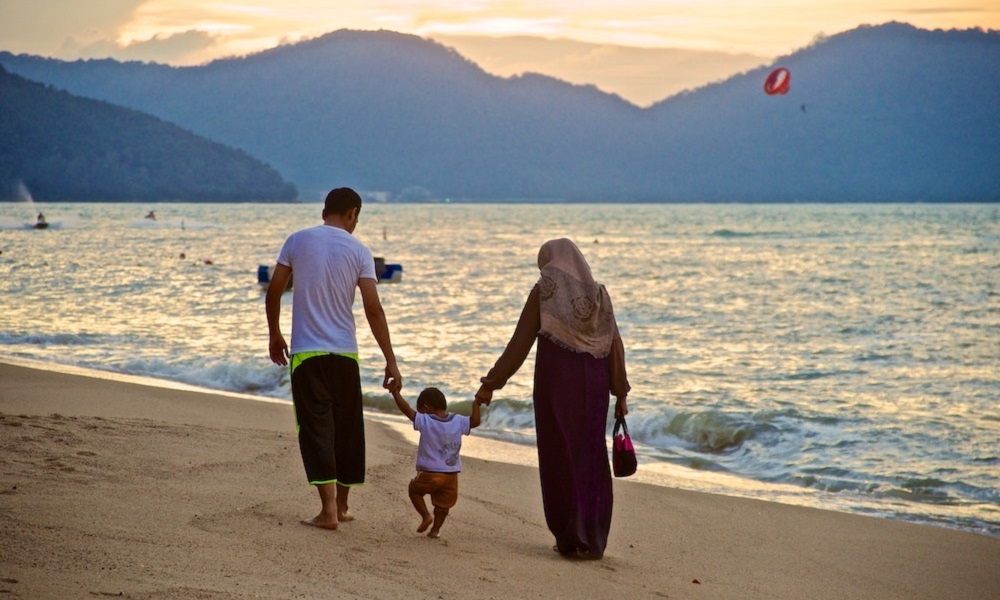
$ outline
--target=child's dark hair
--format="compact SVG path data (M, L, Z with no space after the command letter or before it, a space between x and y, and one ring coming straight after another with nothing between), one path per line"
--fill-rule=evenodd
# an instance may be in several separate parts
M445 396L439 389L432 387L427 387L419 395L417 399L417 409L425 405L435 410L447 410L447 404Z

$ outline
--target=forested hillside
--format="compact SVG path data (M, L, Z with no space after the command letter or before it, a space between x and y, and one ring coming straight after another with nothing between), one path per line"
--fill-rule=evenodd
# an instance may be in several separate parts
M76 97L10 73L0 68L0 198L10 200L26 189L35 200L52 201L279 201L296 199L295 186L283 180L277 171L245 153L205 139L152 116L99 101Z

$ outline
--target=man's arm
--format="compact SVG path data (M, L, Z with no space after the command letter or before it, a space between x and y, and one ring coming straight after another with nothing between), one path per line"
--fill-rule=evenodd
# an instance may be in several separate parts
M373 335L379 346L386 360L385 375L383 383L384 388L397 391L401 389L402 381L392 347L389 330L385 314L378 295L376 280L363 278L358 280L358 285L361 291L365 314Z
M278 263L275 268L266 292L265 305L269 335L269 352L271 360L276 364L283 366L288 365L288 346L280 330L281 298L287 287L292 271L291 267Z

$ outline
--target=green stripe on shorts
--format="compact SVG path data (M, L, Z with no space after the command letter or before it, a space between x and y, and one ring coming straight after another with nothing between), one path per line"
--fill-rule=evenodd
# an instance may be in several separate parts
M359 363L359 357L358 353L338 353L323 351L311 351L305 352L296 353L291 356L290 367L290 373L294 373L295 369L303 362L308 359L313 357L334 354L349 358Z

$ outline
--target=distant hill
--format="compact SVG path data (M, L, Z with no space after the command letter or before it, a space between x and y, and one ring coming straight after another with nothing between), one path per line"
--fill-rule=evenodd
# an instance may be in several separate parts
M896 23L857 29L822 40L778 61L792 71L791 92L770 98L761 91L768 68L757 69L641 109L613 95L539 75L496 78L442 44L397 33L342 31L250 56L183 68L106 60L69 62L0 53L0 64L28 78L149 113L269 161L311 197L335 184L390 192L398 198L412 194L475 200L524 198L623 201L1000 201L1000 32L928 31Z
M293 185L282 180L276 171L245 153L207 140L154 117L99 101L76 97L10 73L0 68L0 199L16 200L23 185L34 199L46 201L152 201L160 200L275 201L296 199L296 191Z
M662 161L652 160L649 168L664 175L656 180L680 197L759 201L771 199L834 201L1000 201L1000 32L962 31L927 31L895 23L876 27L864 27L828 38L775 62L791 70L791 91L785 96L767 97L761 87L771 68L756 69L722 83L673 97L650 108L650 145L642 150L651 157L661 150ZM670 137L670 154L662 153L661 140ZM676 179L666 174L665 168L686 174Z

